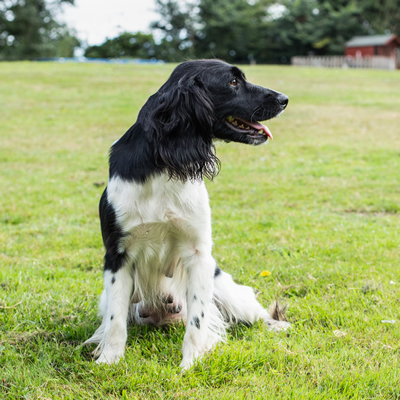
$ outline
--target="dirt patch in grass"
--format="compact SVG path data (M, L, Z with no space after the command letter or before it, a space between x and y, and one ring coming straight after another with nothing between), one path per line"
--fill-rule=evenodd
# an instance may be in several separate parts
M347 209L343 211L348 214L353 214L363 216L385 217L389 215L392 216L400 216L400 210L396 208L392 209L390 209L382 211L378 211L371 209L372 210L360 209Z

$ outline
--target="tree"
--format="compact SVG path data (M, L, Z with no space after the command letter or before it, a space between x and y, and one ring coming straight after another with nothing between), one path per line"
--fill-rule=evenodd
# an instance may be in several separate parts
M107 39L102 45L88 47L85 52L85 57L98 58L122 58L126 57L146 59L153 58L156 54L154 38L152 34L145 34L140 32L134 33L125 32L113 39Z
M160 42L157 46L157 52L160 58L172 62L195 57L195 40L198 28L198 9L194 3L188 2L184 4L175 0L156 0L157 10L159 12L161 19L151 24L151 28L162 33L162 38Z
M152 28L160 30L163 34L163 39L160 45L163 49L160 54L162 58L172 61L178 61L189 58L198 58L219 57L232 62L247 62L260 58L265 46L266 28L271 24L268 20L268 7L275 2L271 0L199 0L195 2L183 4L175 0L157 0L158 10L161 16L161 21L152 24Z
M155 42L152 35L125 33L98 46L91 46L85 54L89 57L128 57L149 58L154 57L168 61L177 62L192 58L203 58L218 57L232 63L246 63L254 61L260 63L289 63L292 56L309 54L328 55L343 54L345 42L355 35L363 35L375 33L384 33L387 29L398 33L400 28L400 0L231 0L192 0L184 3L178 0L156 0L161 19L150 26L161 35L161 41Z
M51 3L49 3L44 0L0 0L0 60L9 60L32 59L43 57L66 56L72 56L74 48L79 45L79 41L71 34L66 26L55 21L54 14L57 8L63 2L67 2L73 4L74 0L56 0Z
M272 0L197 0L196 5L186 6L186 10L182 9L176 0L158 0L162 21L152 25L164 31L164 53L175 52L176 58L180 57L179 62L187 55L198 58L218 57L233 63L246 63L254 61L264 63L289 63L292 56L311 53L322 54L343 54L344 43L354 35L367 33L368 31L361 17L360 9L355 0L283 0L279 2ZM272 9L278 4L282 12L277 13Z
M370 29L370 33L382 34L387 32L388 30L392 33L394 33L400 36L400 0L358 0L357 3L361 10L361 14L363 19L364 25Z
M343 54L345 42L355 35L367 34L367 30L360 20L360 10L354 1L343 0L338 2L322 0L286 0L282 3L286 8L281 17L275 20L269 33L269 45L273 61L289 62L292 56L313 53L321 55L328 55Z
M249 2L246 0L200 0L198 7L199 11L200 28L197 33L196 42L196 55L203 57L218 57L230 62L241 63L247 63L252 60L261 61L267 61L265 50L268 46L267 39L267 32L270 28L272 23L268 10L274 1L266 0L261 0Z

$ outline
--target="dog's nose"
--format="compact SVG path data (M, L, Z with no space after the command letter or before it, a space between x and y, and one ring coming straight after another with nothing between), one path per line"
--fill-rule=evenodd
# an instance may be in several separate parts
M279 94L277 98L278 101L283 108L286 108L288 104L289 100L289 99L286 95L282 94Z

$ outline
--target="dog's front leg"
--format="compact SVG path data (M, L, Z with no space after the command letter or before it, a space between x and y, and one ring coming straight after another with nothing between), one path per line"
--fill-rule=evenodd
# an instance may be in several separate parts
M182 259L187 272L186 292L187 310L187 314L186 331L183 344L182 351L183 356L181 366L183 370L190 368L194 360L211 349L213 345L220 339L219 335L215 333L211 324L215 317L216 308L212 303L214 282L213 275L215 268L215 261L211 254L203 253L199 250L195 250Z
M101 313L103 317L102 325L99 329L102 336L98 349L101 353L96 363L107 363L109 364L118 362L123 355L127 337L127 319L131 295L133 287L133 278L129 267L126 265L117 271L113 272L109 270L105 270L104 275L104 289L100 303Z

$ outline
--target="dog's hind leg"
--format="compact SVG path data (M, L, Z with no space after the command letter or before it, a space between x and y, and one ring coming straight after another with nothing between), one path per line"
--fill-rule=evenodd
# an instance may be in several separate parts
M217 305L229 325L233 325L237 323L252 324L261 318L269 329L275 331L285 330L290 327L290 323L274 319L261 305L256 299L253 289L247 286L235 284L231 276L223 271L217 266L214 275L214 301Z
M103 318L102 323L93 336L84 343L98 343L98 347L95 351L95 355L98 356L97 363L107 363L109 364L118 362L123 355L127 337L127 320L131 294L133 289L133 280L131 268L127 263L123 267L114 272L110 270L105 270L104 275L104 289L100 301L100 312Z

